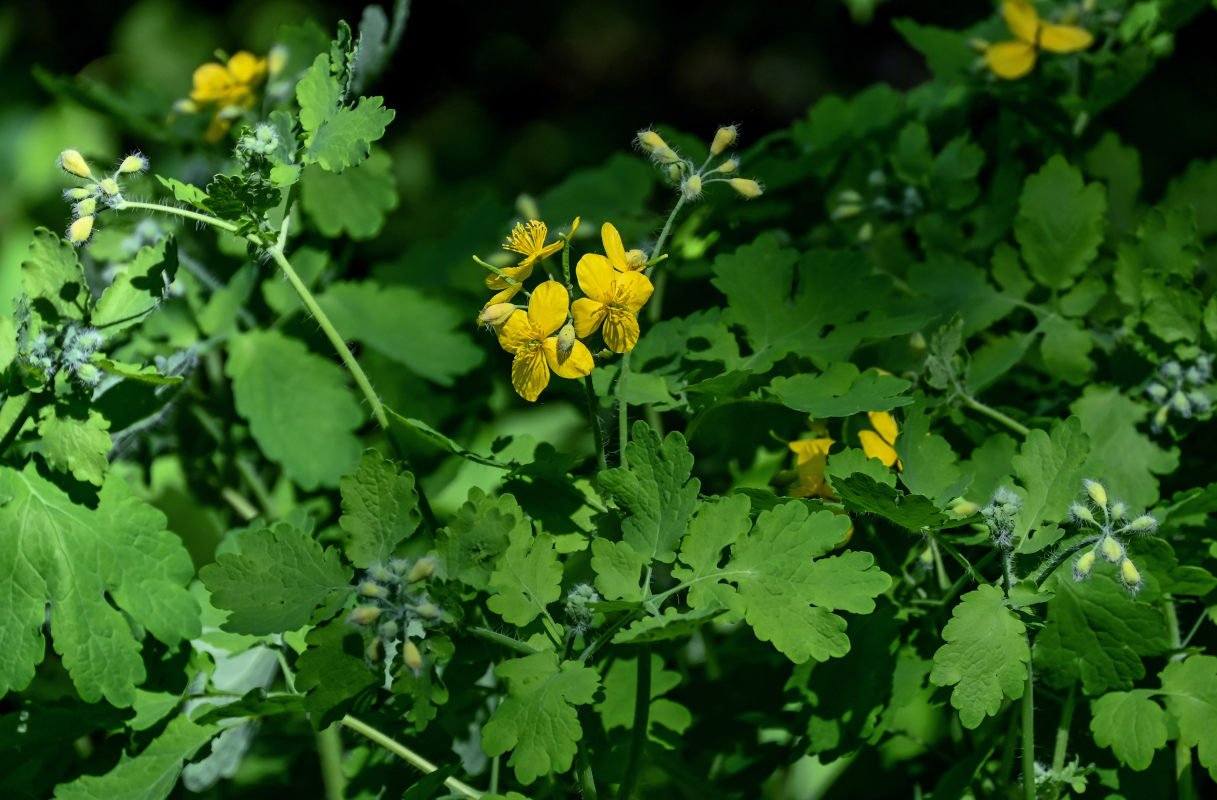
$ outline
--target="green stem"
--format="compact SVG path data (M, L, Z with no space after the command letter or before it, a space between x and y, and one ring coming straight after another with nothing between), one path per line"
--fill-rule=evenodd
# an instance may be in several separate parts
M629 441L628 422L628 403L625 396L625 386L629 370L631 352L627 351L620 360L617 382L618 408L618 431L619 465L623 469L628 467L626 452L626 445Z
M641 766L641 762L648 737L649 712L651 688L651 653L649 645L641 645L638 650L636 691L631 743L624 777L617 796L617 800L629 800L633 794Z
M280 246L277 245L266 250L283 272L305 305L339 354L371 408L379 426L384 430L389 429L388 418L383 405L367 377L344 340L284 255Z
M592 432L600 470L607 469L607 459L604 446L604 439L599 412L599 407L590 376L585 376L584 385L588 410L589 422Z
M1003 798L1014 796L1010 788L1012 777L1017 738L1016 729L1019 724L1019 715L1010 714L1007 728L1004 736L998 777L998 791L995 796Z
M277 519L279 515L277 511L277 503L259 476L255 467L248 459L239 456L235 461L235 466L249 485L262 508L263 513L271 520Z
M10 408L16 410L15 418L0 440L0 456L5 453L19 434L25 423L41 403L33 402L34 392L24 392L14 396L10 396L6 399L0 412L0 416L8 416L3 412L9 412Z
M600 647L611 639L619 629L635 619L638 614L638 610L624 614L612 624L590 645L581 653L579 658L580 662L587 663L591 657Z
M154 203L149 203L137 201L121 200L114 206L115 210L140 209L165 213L204 223L235 234L239 231L239 225L208 215L172 206ZM257 245L266 246L260 237L253 236Z
M586 737L582 737L578 743L577 756L578 760L577 773L581 795L584 800L598 800L599 796L589 755ZM581 707L580 716L584 716L586 707ZM585 722L585 730L588 729Z
M1036 800L1034 752L1034 674L1032 660L1028 657L1027 666L1027 677L1023 696L1022 711L1022 771L1024 787L1024 800Z
M670 233L672 225L679 211L685 202L685 198L682 194L670 213L651 253L648 262L653 261L662 251L662 249Z
M1168 628L1168 634L1172 650L1177 651L1182 648L1182 642L1176 605L1168 594L1163 604L1163 608ZM1175 651L1170 658L1171 661L1179 661L1184 659L1186 654Z
M929 541L929 545L933 559L940 590L944 591L951 585L945 569L938 546L937 540L931 537Z
M1014 574L1014 556L1012 550L1006 549L1001 549L1002 559L1003 573L1005 585L1005 593L1008 598L1015 581Z
M1194 800L1195 790L1191 769L1192 759L1191 747L1184 744L1183 738L1176 740L1175 753L1175 766L1178 800ZM1170 658L1172 662L1185 660L1187 654L1180 651L1182 646L1176 606L1172 598L1168 595L1163 605L1167 622L1170 645L1173 652Z
M979 401L966 392L961 392L960 396L964 404L970 408L989 417L994 420L1000 422L1024 437L1028 435L1031 429L998 410Z
M526 655L531 655L538 652L535 648L514 638L487 628L474 626L466 629L469 633L480 638L490 641Z
M436 772L439 767L370 725L349 715L345 715L341 720L342 724L362 735L411 764L421 771L428 774ZM443 782L452 790L470 798L480 798L483 794L460 780L450 777Z
M224 487L221 491L221 495L246 522L253 519L258 516L258 511L257 507L238 492L230 487Z
M1083 534L1065 541L1054 550L1037 569L1028 575L1027 579L1033 582L1039 588L1057 568L1075 553L1087 546L1091 545L1100 539L1101 535Z
M326 800L343 800L345 793L345 780L342 769L342 745L340 733L338 726L332 725L327 728L315 734L322 779Z
M1053 775L1057 780L1054 785L1053 794L1054 798L1059 796L1062 784L1059 779L1064 767L1076 698L1076 684L1071 683L1063 705L1056 735L1052 766Z
M933 535L933 540L949 555L978 583L984 583L983 577L977 573L971 564L962 554L958 549L937 535ZM940 587L945 590L949 584Z

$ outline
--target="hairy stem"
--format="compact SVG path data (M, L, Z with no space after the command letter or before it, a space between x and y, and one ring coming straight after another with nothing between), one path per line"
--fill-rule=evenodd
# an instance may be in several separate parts
M487 628L474 626L466 629L469 633L480 638L490 641L526 655L532 655L539 651L529 645L514 638Z
M1195 796L1191 765L1192 761L1191 747L1186 746L1181 738L1176 741L1175 752L1175 766L1178 800L1192 800ZM1168 594L1163 604L1171 647L1173 653L1170 658L1171 662L1184 660L1188 654L1179 651L1183 648L1176 606L1172 598Z
M428 774L435 772L439 768L431 762L370 725L349 715L345 715L341 720L342 724L365 737L411 764L421 771ZM443 782L452 790L470 798L480 798L483 794L460 780L450 777Z
M1076 698L1076 684L1070 684L1061 712L1056 734L1052 766L1053 776L1059 776L1063 770L1068 749L1068 742ZM1059 797L1061 784L1058 780L1053 789L1053 797Z
M625 396L625 387L629 371L631 353L627 351L620 361L617 381L618 409L618 431L619 465L623 469L628 467L626 452L626 445L629 441L628 420L628 403Z
M1032 661L1029 656L1027 663L1027 676L1022 705L1022 770L1024 789L1024 800L1036 800L1034 749L1034 674ZM1030 642L1028 638L1028 647Z
M592 430L593 438L599 466L601 470L607 469L607 459L604 444L604 437L600 418L598 401L594 391L591 376L584 376L584 385L590 426Z
M1003 424L1023 436L1027 436L1031 429L1015 420L1002 412L977 400L969 394L961 391L960 396L966 406Z
M581 793L583 800L598 800L599 796L587 746L587 737L582 737L578 744L577 755L577 776ZM580 718L586 714L585 706L579 709Z
M235 234L240 230L238 225L213 216L163 204L123 200L117 203L114 208L119 211L131 209L137 209L153 211L178 216L215 227ZM256 245L265 246L263 240L259 237L253 236Z
M316 743L325 795L326 800L342 800L345 796L345 780L342 770L342 745L339 727L331 724L331 726L315 734Z
M624 777L617 796L617 800L628 800L633 794L648 736L649 714L651 687L651 653L649 645L641 645L638 651L637 660L637 676L634 714L630 749Z
M3 407L4 417L15 411L15 416L9 427L0 439L0 457L5 453L19 434L26 421L42 403L34 401L34 392L24 392L17 395L10 395L4 402Z

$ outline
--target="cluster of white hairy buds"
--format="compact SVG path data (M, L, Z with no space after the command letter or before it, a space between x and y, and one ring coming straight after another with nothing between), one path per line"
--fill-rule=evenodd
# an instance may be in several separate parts
M989 505L980 510L994 543L1004 549L1009 549L1012 545L1017 516L1022 504L1021 498L1011 490L1003 486L996 490Z
M1156 531L1159 522L1152 515L1144 514L1133 517L1126 503L1119 501L1111 501L1105 487L1097 481L1084 480L1086 499L1071 505L1070 514L1079 526L1097 531L1091 547L1077 557L1073 566L1075 579L1081 581L1091 576L1099 557L1117 565L1121 582L1134 595L1142 584L1142 574L1127 553L1127 537L1135 535L1150 535Z
M148 159L139 153L133 153L122 160L112 174L99 178L94 175L93 170L78 150L68 149L61 152L57 160L58 166L69 174L86 181L86 185L65 190L64 198L72 203L73 219L67 230L66 237L73 245L80 246L90 239L95 229L95 217L101 206L120 207L123 202L120 180L127 176L144 172L149 166Z
M837 222L858 218L862 223L856 236L859 242L868 242L873 234L874 224L882 219L899 216L910 217L920 212L925 205L921 192L916 186L909 184L902 186L890 184L886 174L881 170L874 170L868 175L865 188L860 191L849 187L840 191L830 204L830 219Z
M378 564L370 567L356 589L360 604L350 611L347 618L350 623L362 627L376 625L376 636L369 650L369 655L383 647L395 647L404 640L401 650L404 663L416 676L421 674L424 663L422 653L414 640L425 638L425 627L443 621L444 613L430 598L427 592L427 583L434 573L436 565L435 559L429 556L412 561L408 559L391 559L387 565Z
M1213 408L1210 394L1216 387L1212 384L1213 372L1213 355L1203 352L1186 366L1173 359L1162 362L1158 369L1158 378L1147 385L1145 392L1158 406L1153 418L1152 426L1155 433L1163 428L1173 413L1187 419L1196 414L1205 414Z
M728 183L737 194L747 199L753 199L763 194L763 188L757 180L735 176L739 166L739 159L733 156L724 158L714 167L710 167L711 161L722 156L727 149L735 146L738 140L738 126L731 125L718 128L710 144L709 155L699 168L667 143L659 133L650 129L639 131L635 140L636 145L651 158L653 162L662 168L669 179L677 185L684 200L695 200L700 198L707 184L718 182Z

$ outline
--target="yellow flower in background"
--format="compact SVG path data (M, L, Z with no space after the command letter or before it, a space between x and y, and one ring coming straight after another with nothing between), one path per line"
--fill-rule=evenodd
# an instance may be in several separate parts
M196 111L205 106L215 106L216 110L205 136L210 142L221 138L231 126L233 118L242 111L253 106L256 101L255 87L265 79L268 69L266 60L246 51L238 51L224 64L209 62L198 67L193 74L193 86L188 102L179 106L185 110Z
M826 437L798 440L788 442L789 449L796 454L796 466L798 474L798 482L791 491L791 495L797 497L819 497L833 500L837 499L826 481L825 474L828 451L834 440Z
M1035 8L1029 0L1004 0L1002 7L1002 13L1007 25L1017 39L991 45L985 49L985 58L991 70L999 77L1012 80L1023 77L1033 69L1040 49L1064 54L1085 49L1091 45L1093 38L1089 32L1078 26L1047 23L1041 20Z
M879 458L885 466L890 467L894 464L902 471L903 465L896 452L894 445L899 433L897 424L891 414L887 412L868 412L868 416L874 430L861 430L858 435L863 449L868 458Z
M572 305L572 315L577 336L584 339L603 325L603 339L612 352L621 353L634 349L640 334L637 313L653 294L654 287L649 278L639 271L616 271L611 258L592 254L586 254L580 258L576 268L577 280L586 297L576 299ZM623 249L619 255L624 265L625 259Z
M549 383L551 372L565 378L579 378L589 374L594 365L591 353L584 344L576 339L569 343L569 350L559 352L559 336L554 335L568 321L569 295L563 284L550 280L540 284L533 290L527 310L517 309L503 324L499 332L499 342L503 349L515 356L512 366L512 383L518 394L530 402L535 401L541 392Z

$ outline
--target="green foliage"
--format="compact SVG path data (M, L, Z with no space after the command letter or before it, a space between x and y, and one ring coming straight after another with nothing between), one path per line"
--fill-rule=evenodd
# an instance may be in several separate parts
M1027 178L1019 201L1019 214L1014 223L1014 234L1021 248L1021 254L1035 280L1052 289L1067 289L1095 258L1103 238L1104 216L1107 204L1104 187L1098 183L1085 184L1080 171L1060 156L1053 156L1040 171Z

